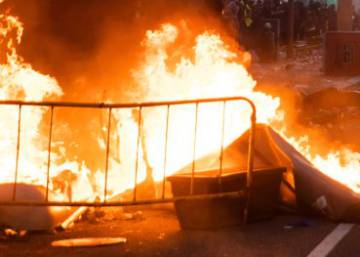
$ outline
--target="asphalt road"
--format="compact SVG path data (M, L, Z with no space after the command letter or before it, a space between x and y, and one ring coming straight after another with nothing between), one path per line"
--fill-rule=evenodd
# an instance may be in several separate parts
M122 210L113 208L106 211L104 216L96 220L90 219L81 221L66 231L58 233L43 233L31 234L19 239L4 239L0 241L0 257L29 257L33 256L56 257L80 257L95 256L99 257L120 256L162 256L166 257L175 256L192 256L196 257L207 256L275 257L305 257L338 225L328 221L317 219L312 219L296 216L278 216L271 220L250 224L245 227L240 227L209 231L181 231L175 213L171 206L159 206L141 210L143 211L142 218L124 220ZM51 246L51 242L55 240L80 237L126 237L128 241L121 245L81 248L56 248ZM329 257L337 257L344 256L351 257L360 256L360 246L357 242L360 236L360 228L356 225L351 231L331 252Z

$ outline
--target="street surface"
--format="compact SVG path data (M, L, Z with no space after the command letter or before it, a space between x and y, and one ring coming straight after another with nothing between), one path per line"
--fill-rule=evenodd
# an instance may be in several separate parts
M90 218L79 222L70 229L56 234L48 233L31 234L19 239L0 240L0 257L28 257L33 256L48 257L85 257L92 256L97 257L120 256L162 256L167 257L176 256L199 257L204 256L279 257L306 257L339 225L337 224L317 218L309 218L297 216L278 216L273 219L252 224L242 227L205 231L181 231L175 213L171 205L161 205L163 206L145 207L127 211L134 212L141 209L142 213L140 218L124 220L122 211L118 208L107 209L104 216L96 221ZM51 246L51 242L55 240L82 237L127 237L127 243L111 246L74 248L56 248ZM332 249L328 257L358 257L360 253L360 244L356 243L360 236L360 228L356 224L348 233L339 239L339 245L328 245L334 243L331 238L325 247ZM322 255L316 255L316 257L322 257Z

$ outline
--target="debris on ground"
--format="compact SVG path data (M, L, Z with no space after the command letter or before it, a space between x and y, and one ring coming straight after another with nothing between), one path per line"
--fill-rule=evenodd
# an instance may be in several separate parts
M127 239L123 237L101 237L97 238L79 238L71 239L57 240L52 242L50 246L57 247L91 247L102 246L118 244L123 244L127 242Z
M117 208L121 208L122 212L114 212L110 209L104 208L89 208L85 214L83 215L83 219L93 223L109 222L117 220L140 220L144 219L143 212L138 210L133 212L129 212L120 207Z
M25 230L21 230L17 231L10 228L2 228L4 229L0 230L0 240L16 239L21 238L27 235L29 233Z
M288 224L283 227L285 229L304 228L312 227L314 225L313 222L307 219L299 219L301 220L297 220Z

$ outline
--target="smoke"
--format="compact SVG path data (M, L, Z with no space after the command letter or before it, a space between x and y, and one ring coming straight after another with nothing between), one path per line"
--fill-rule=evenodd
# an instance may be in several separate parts
M25 25L24 41L19 53L38 70L56 77L63 88L65 93L65 100L102 101L109 99L115 101L128 100L136 88L131 74L134 69L139 66L142 59L142 51L141 42L147 30L158 28L160 24L166 22L178 23L185 20L195 35L207 29L220 28L219 16L221 5L219 0L201 0L197 1L185 0L156 0L152 1L140 0L76 0L48 1L40 0L27 0L25 5L23 0L6 0L5 4L13 14L19 16Z

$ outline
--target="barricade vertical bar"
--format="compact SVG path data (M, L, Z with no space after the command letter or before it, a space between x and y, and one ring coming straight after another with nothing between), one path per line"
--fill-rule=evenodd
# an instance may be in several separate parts
M49 131L48 150L47 169L47 175L46 190L46 194L45 198L46 202L48 202L49 192L50 171L51 163L51 152L52 136L53 120L54 106L51 106L50 109L50 126Z
M194 135L193 155L192 166L192 172L190 188L190 195L193 195L194 193L194 180L196 164L196 149L198 124L198 118L199 106L199 102L196 102L195 117Z
M244 223L246 224L248 220L249 200L250 202L251 192L251 188L253 179L252 176L254 165L254 161L255 149L254 151L255 144L256 124L256 109L255 105L251 102L249 101L250 104L252 108L251 125L250 133L249 138L248 162L248 166L246 184L246 207L244 213Z
M219 163L219 179L218 183L219 183L220 190L222 190L222 175L223 171L224 147L225 134L226 110L226 101L223 101L222 115L222 119L221 138L220 154Z
M112 109L113 108L109 108L108 111L108 115L107 130L106 147L106 151L105 176L104 195L104 200L102 201L106 202L107 197L108 183L108 175L109 163L110 145L111 124Z
M17 182L18 178L19 157L20 152L21 134L21 123L22 109L22 105L19 105L18 114L18 122L17 139L16 156L15 171L14 177L15 175L14 182L12 199L14 202L16 199Z
M255 143L256 125L256 114L255 111L252 115L251 121L252 121L249 139L249 152L248 163L247 182L247 187L250 188L252 183L252 175L254 163L254 151Z
M142 106L139 107L138 124L138 132L137 139L136 154L135 173L134 182L133 199L134 203L136 200L137 186L137 182L139 163L139 158L140 144L142 129Z
M166 122L165 136L164 149L164 155L163 172L163 177L162 194L162 199L165 199L165 190L166 178L167 160L168 142L169 121L170 111L170 105L167 105Z

